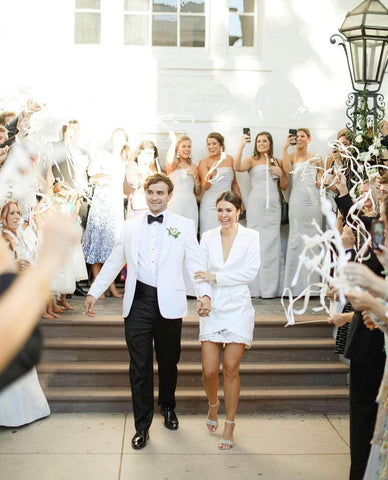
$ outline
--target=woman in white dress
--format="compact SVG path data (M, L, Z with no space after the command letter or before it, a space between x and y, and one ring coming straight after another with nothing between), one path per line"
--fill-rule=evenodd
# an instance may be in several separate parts
M251 300L248 284L256 277L260 264L260 248L259 233L239 225L238 221L242 206L241 198L232 192L223 192L216 200L217 218L220 226L205 233L201 241L201 249L206 259L207 271L200 271L195 274L196 279L210 282L212 286L212 308L209 316L200 319L200 336L202 355L203 383L208 399L209 409L206 424L210 432L215 432L218 426L217 415L219 404L218 395L220 360L223 345L225 345L223 357L224 398L226 411L226 418L222 438L219 444L219 449L230 449L233 445L233 433L240 390L239 368L244 349L250 347L253 336L255 312Z
M224 137L219 132L213 132L208 135L207 140L208 156L200 161L198 167L203 193L200 205L200 234L218 226L215 203L218 195L224 191L232 191L241 197L241 193L237 183L233 166L233 158L225 153Z
M191 140L188 136L179 135L176 140L173 158L167 160L166 165L166 174L170 177L174 184L174 190L173 195L168 204L168 209L177 214L193 220L195 225L195 231L198 231L198 206L197 201L199 201L202 191L201 183L199 178L198 167L192 163L191 154L192 145Z
M273 157L273 140L270 132L261 132L256 135L253 155L242 160L243 149L250 140L249 136L244 134L234 160L234 169L239 172L248 171L250 177L251 189L247 204L247 226L259 232L261 241L261 266L256 278L250 285L251 296L266 298L272 298L277 296L279 288L280 265L281 259L281 241L280 232L281 212L280 189L285 190L288 185L288 180L282 168L282 161Z
M0 426L15 427L30 423L40 418L46 417L51 413L46 399L40 386L35 366L30 371L8 386L0 392ZM29 243L18 230L22 212L17 202L11 201L3 206L1 213L1 220L3 227L3 231L2 236L7 242L14 256L16 265L19 271L23 271L30 267L34 262L34 254Z
M296 138L296 151L292 153L287 153L292 137L288 134L283 149L283 168L286 173L292 173L292 185L289 203L289 235L286 259L284 287L291 289L293 296L301 294L309 285L319 282L321 277L316 273L311 273L304 266L300 271L296 285L291 287L299 262L299 257L304 247L302 235L312 236L317 232L312 224L313 219L321 226L322 215L320 205L319 184L323 171L323 161L319 155L311 153L308 149L311 138L310 131L306 128L298 128Z

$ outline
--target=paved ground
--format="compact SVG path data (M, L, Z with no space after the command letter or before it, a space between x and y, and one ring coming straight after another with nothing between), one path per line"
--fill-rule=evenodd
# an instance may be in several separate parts
M0 479L5 480L119 480L130 479L157 480L238 479L293 480L344 480L348 478L349 461L348 418L343 416L303 415L252 416L244 415L236 417L235 447L226 453L217 449L220 433L211 434L206 429L203 416L180 416L180 427L178 431L170 431L164 428L160 414L155 417L150 434L150 441L144 450L136 451L131 448L130 441L133 434L133 420L131 415L111 414L58 414L19 429L0 429Z
M222 431L211 434L205 429L205 416L181 415L179 430L172 432L163 427L161 416L157 414L152 425L150 442L142 451L134 451L129 444L134 432L132 415L116 414L55 414L46 419L21 428L13 429L0 428L0 480L113 480L136 479L149 480L205 480L254 479L279 480L344 480L348 478L349 463L348 416L302 415L241 415L236 417L235 444L234 448L226 452L218 450L217 445ZM282 314L282 309L278 300L253 300L258 314ZM107 299L97 303L98 312L120 313L121 301L116 299ZM82 299L73 297L72 302L78 311L82 311ZM191 310L195 304L190 301Z

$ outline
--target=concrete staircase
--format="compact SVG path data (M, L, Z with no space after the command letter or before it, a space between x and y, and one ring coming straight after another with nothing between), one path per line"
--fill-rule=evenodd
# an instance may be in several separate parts
M322 319L322 322L284 328L285 320L280 311L274 314L262 314L260 307L256 306L255 334L252 348L244 353L241 369L241 394L239 406L239 412L325 412L336 413L347 411L348 388L346 384L348 367L338 361L338 356L333 353L334 341L331 337L331 329L321 316L306 315L301 320ZM93 411L126 412L131 409L131 397L128 374L128 353L124 338L123 320L119 314L103 312L92 320L81 314L64 314L61 319L41 321L44 338L44 348L38 371L40 380L53 412L88 412ZM206 412L206 400L201 381L201 368L200 345L198 341L198 318L191 314L183 320L182 351L179 372L177 394L177 412L192 413Z

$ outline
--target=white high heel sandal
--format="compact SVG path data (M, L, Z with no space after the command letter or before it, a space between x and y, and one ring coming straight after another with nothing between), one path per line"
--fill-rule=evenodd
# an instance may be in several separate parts
M217 430L218 426L218 421L212 420L208 418L206 420L206 426L209 427L208 430L213 433ZM220 401L221 400L217 399L217 402L213 405L208 402L209 407L214 408L219 407L220 403Z
M231 449L234 445L234 443L232 440L224 439L222 438L219 443L218 446L219 449L223 450L227 450ZM226 419L224 423L236 425L235 424L235 421L231 421Z

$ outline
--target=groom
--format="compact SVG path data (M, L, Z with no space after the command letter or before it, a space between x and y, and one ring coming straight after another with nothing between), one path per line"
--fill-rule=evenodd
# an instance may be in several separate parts
M186 265L192 279L195 271L206 269L199 247L193 222L167 210L167 204L171 197L174 187L170 178L163 174L157 173L148 177L144 184L145 195L149 211L124 222L121 237L90 289L85 302L85 312L90 318L95 315L94 306L98 298L109 286L122 268L127 263L127 274L123 307L123 315L125 323L125 335L130 357L130 380L136 433L132 439L132 448L137 449L143 448L147 443L154 410L153 385L153 352L152 344L154 340L159 378L159 393L158 400L164 420L164 426L175 431L179 423L175 413L175 392L177 380L177 365L180 358L182 319L187 313L186 291L183 276L183 266ZM209 284L196 282L195 286L197 294L197 311L200 316L207 316L210 311L210 298L211 288Z

